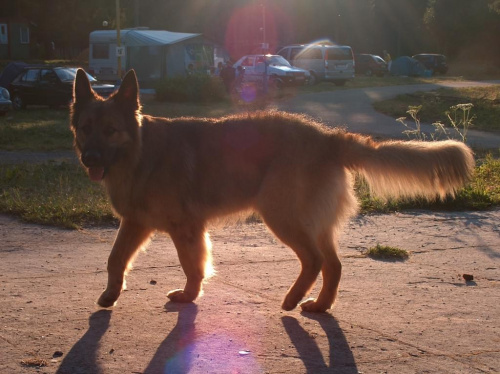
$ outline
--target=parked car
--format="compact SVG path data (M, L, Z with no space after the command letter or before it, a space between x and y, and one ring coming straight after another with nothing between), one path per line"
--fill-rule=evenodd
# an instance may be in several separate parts
M333 82L337 85L343 85L348 81L354 79L354 59L351 47L335 45L330 43L315 43L307 45L293 45L284 47L277 53L286 59L292 66L301 68L310 72L311 76L310 83L316 83L323 80Z
M0 116L2 116L12 109L12 103L10 99L9 91L5 88L4 87L0 87Z
M76 76L77 68L45 66L28 66L10 83L9 88L13 108L18 110L24 108L28 105L48 105L52 107L67 105L71 102L73 93L73 83ZM91 83L93 89L102 96L107 97L114 91L115 87L112 85L99 83L95 78L87 74Z
M356 74L362 74L368 76L376 75L377 76L383 76L388 74L388 65L385 60L381 57L377 55L369 54L356 54L355 57L355 70Z
M291 66L289 62L281 56L277 55L267 55L260 54L256 55L246 55L239 59L233 66L238 71L244 70L244 82L262 82L266 71L272 85L273 84L277 87L299 85L305 84L309 78L309 72L303 69Z
M418 54L411 57L420 62L424 65L426 69L430 70L434 73L446 74L448 70L448 64L447 66L446 56L439 54Z

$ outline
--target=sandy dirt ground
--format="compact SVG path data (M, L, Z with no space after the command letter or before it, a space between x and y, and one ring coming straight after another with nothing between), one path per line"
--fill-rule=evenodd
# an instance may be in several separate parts
M280 310L281 299L299 272L299 265L292 251L279 242L260 224L237 225L211 231L217 275L207 282L204 295L193 304L182 305L167 303L166 292L184 285L184 277L170 238L160 234L153 239L146 252L139 255L128 278L128 290L123 293L115 307L109 310L99 309L95 302L106 283L106 262L116 231L113 227L72 231L23 223L10 217L0 215L0 373L331 373L500 373L500 210L485 212L436 213L422 212L357 217L348 224L340 241L343 261L343 276L338 301L328 314L302 314L299 309L289 312ZM383 262L364 257L362 253L378 243L410 250L410 258L404 262ZM473 275L473 281L464 281L463 274ZM311 293L317 295L318 285Z

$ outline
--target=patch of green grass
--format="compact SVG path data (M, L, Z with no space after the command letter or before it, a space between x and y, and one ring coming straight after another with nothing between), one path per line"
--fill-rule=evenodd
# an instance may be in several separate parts
M54 109L34 107L19 111L12 111L6 116L0 117L0 149L11 151L40 151L72 150L73 136L69 126L69 111L65 109ZM226 102L204 105L185 103L160 103L147 97L143 103L143 112L155 116L166 116L170 117L191 116L220 117L237 112L238 108L233 107L230 103Z
M429 83L437 83L444 80L451 81L463 80L463 78L451 77L441 77L443 76L429 78L425 77L411 77L389 76L380 77L374 76L368 77L363 75L359 75L352 80L347 82L344 86L337 86L332 82L323 82L313 85L308 85L300 87L299 92L304 93L320 92L341 90L358 88L379 87L402 85L407 85Z
M239 109L233 106L227 101L208 104L180 103L176 103L160 102L156 101L151 98L143 98L142 103L143 107L142 112L149 115L163 117L180 117L184 116L203 117L210 117L214 118L236 113Z
M498 119L500 116L500 87L496 86L491 87L448 89L440 89L435 91L401 95L391 99L374 103L374 108L378 111L396 118L407 116L407 111L410 106L422 106L418 113L420 121L429 123L440 122L449 126L449 120L446 114L452 106L465 103L473 103L472 113L474 116L472 129L491 131L500 131L500 123Z
M78 164L56 163L47 163L45 164L30 164L10 165L0 164L0 212L14 215L30 222L73 228L103 224L114 224L118 221L113 216L112 211L104 190L101 185L92 182ZM413 209L450 210L478 210L500 205L500 161L490 155L479 161L473 180L463 189L459 191L455 199L431 202L421 199L406 199L385 201L372 197L365 182L360 178L356 184L356 193L361 202L362 213L383 213Z
M395 247L385 246L378 244L376 246L371 248L365 253L368 257L379 260L405 261L409 258L409 254L406 250Z
M459 191L454 198L449 197L443 200L438 199L431 201L422 198L408 199L409 198L383 200L371 195L369 187L361 177L357 178L355 186L357 195L360 201L361 209L361 213L386 213L414 209L425 209L437 211L484 210L494 207L500 206L500 159L494 158L490 153L486 157L478 160L474 175L470 183Z
M12 111L6 116L0 118L0 149L13 151L18 150L43 151L64 150L68 150L72 148L72 140L73 136L69 127L69 117L67 109L53 110L49 109L29 108L30 109L19 111Z
M26 221L63 227L70 228L108 223L118 223L113 215L104 190L99 184L91 182L79 165L63 163L62 164L49 163L45 164L31 164L9 165L0 164L0 212L15 215Z

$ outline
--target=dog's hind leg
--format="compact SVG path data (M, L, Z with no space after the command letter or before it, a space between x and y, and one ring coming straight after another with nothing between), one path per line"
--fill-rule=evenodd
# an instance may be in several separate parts
M202 289L202 283L205 277L211 275L206 273L212 270L211 253L211 244L208 235L205 231L204 225L199 225L194 224L190 225L183 225L169 232L177 250L180 262L187 279L184 289L172 290L166 295L172 302L192 302L197 298Z
M152 230L125 219L122 219L118 233L108 260L107 271L108 269L108 282L107 287L98 300L98 304L102 307L110 307L114 305L125 285L125 276L127 271L131 266L134 258L140 248L144 245L151 235Z
M288 237L281 239L292 248L299 258L301 265L301 270L297 279L287 293L281 307L285 310L293 310L297 305L309 292L316 281L324 260L315 246L313 241L305 236L298 240L290 241Z
M310 312L323 312L330 308L334 302L338 291L341 275L342 266L338 256L337 245L332 232L328 231L321 235L318 240L318 245L323 255L324 259L322 269L323 284L317 300L311 299L307 300L300 304L301 308L305 311Z
M301 270L297 279L289 290L282 304L284 310L293 310L297 305L307 294L313 286L321 269L323 261L323 257L316 245L313 239L309 234L308 230L303 228L298 222L288 222L283 219L286 215L282 211L276 215L269 214L264 211L261 214L264 221L271 231L285 244L292 248L301 262Z

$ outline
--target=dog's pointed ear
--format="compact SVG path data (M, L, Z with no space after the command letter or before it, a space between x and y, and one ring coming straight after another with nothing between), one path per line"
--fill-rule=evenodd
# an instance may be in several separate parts
M130 109L137 110L140 108L139 93L139 89L136 75L134 69L130 69L126 74L124 78L119 89L114 98L121 105L125 107Z
M92 89L87 75L83 69L79 68L77 71L76 76L74 83L73 94L74 104L84 104L95 98L95 95Z

